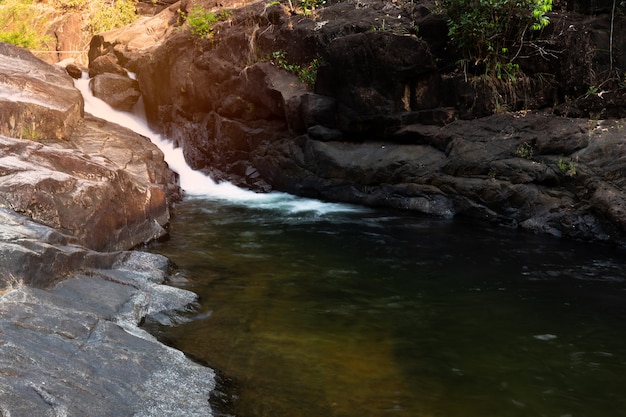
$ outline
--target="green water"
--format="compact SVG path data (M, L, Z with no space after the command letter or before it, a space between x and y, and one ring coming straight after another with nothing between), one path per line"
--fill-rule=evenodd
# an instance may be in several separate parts
M418 218L400 213L368 211L319 214L253 208L193 198L176 206L170 240L150 248L167 256L179 266L179 275L190 281L177 284L200 294L201 306L190 322L169 328L151 328L162 340L209 364L223 375L220 393L211 400L220 414L242 417L431 417L626 416L626 258L623 252L605 246L576 243L452 221Z

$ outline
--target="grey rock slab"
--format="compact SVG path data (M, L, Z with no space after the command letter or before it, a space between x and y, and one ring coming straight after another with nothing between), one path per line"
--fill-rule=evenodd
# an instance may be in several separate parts
M187 291L151 283L149 291L110 281L96 270L90 276L78 275L62 282L49 291L20 286L0 296L0 410L4 415L21 416L212 416L208 400L214 385L213 371L192 362L180 352L165 346L136 325L142 314L127 315L126 310L159 312L161 307L149 305L161 289L166 289L166 293ZM194 299L190 293L178 299ZM184 304L167 308L186 308Z

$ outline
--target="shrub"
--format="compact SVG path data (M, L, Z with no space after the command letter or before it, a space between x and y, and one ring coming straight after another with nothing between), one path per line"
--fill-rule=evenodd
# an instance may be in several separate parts
M136 8L133 0L115 0L112 2L102 1L96 2L96 8L97 8L91 17L89 25L90 31L93 34L104 32L127 25L135 21L137 17L136 12Z
M211 38L213 35L214 27L217 22L226 20L231 17L231 13L224 11L217 13L210 11L199 5L195 5L188 13L181 12L182 17L189 25L191 34L196 38L200 39Z
M549 24L549 18L545 15L552 9L552 0L518 0L514 1L504 0L444 0L442 4L449 18L448 23L450 39L463 55L463 61L481 69L487 74L496 76L500 78L505 75L513 79L520 68L513 61L529 32L540 30Z
M42 19L37 7L32 0L6 0L0 2L0 42L4 42L30 49L38 49L44 47L45 44L53 41L52 37L46 34L45 27L45 19Z
M315 85L319 63L319 59L313 59L308 65L304 66L288 63L286 59L286 55L284 51L274 51L271 56L273 64L297 76L299 80L311 88Z

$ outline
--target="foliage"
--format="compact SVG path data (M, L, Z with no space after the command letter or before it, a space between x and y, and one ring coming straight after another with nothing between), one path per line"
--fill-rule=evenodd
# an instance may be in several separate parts
M319 7L323 6L326 2L326 0L300 0L299 3L303 10L305 15L308 14L312 13L312 11Z
M89 24L90 32L93 34L104 32L130 24L136 20L136 8L133 0L114 0L111 2L104 0L97 6L99 6L92 16ZM79 4L79 0L75 0L75 4Z
M557 163L557 166L562 174L569 176L575 176L577 172L576 167L573 161L569 160L570 161L567 161L562 158L560 158Z
M533 158L534 150L533 146L527 142L523 142L518 146L516 150L516 154L518 157L530 160Z
M41 48L47 43L53 41L52 37L45 33L44 25L37 7L32 0L6 0L0 2L0 42L4 42L31 49L36 49Z
M286 59L286 55L284 51L274 51L272 54L272 62L279 67L295 75L305 84L310 87L314 86L317 77L317 73L319 66L319 59L314 59L307 65L303 67L302 65L288 63Z
M74 10L81 11L86 8L88 4L88 0L55 0L51 2L56 8L64 10Z
M549 24L549 19L546 15L552 8L552 0L443 0L442 6L446 11L449 18L448 25L450 38L463 55L464 63L471 63L478 68L483 69L486 74L494 75L500 78L506 76L513 79L520 68L513 61L523 43L529 29L533 31L540 30ZM515 55L511 56L514 51Z
M199 39L211 38L213 35L214 27L217 22L226 20L231 17L231 13L224 11L217 13L207 10L200 5L196 5L187 13L181 12L181 15L185 21L189 24L191 34L196 38Z
M592 85L588 87L587 92L586 92L584 97L586 98L593 95L597 95L600 91L598 87Z

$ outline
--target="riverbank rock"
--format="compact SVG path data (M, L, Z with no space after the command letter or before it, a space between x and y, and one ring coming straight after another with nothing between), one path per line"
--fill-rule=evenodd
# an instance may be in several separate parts
M214 375L211 370L191 362L180 352L163 345L137 326L145 318L167 325L178 321L180 312L187 311L198 303L195 294L161 284L168 278L168 260L158 255L138 252L100 253L72 244L73 239L6 209L0 209L3 226L0 232L0 330L2 336L0 355L0 410L4 416L40 416L49 415L80 416L208 416L212 415L208 400L214 385Z
M1 108L0 163L0 206L26 215L34 220L59 230L76 238L78 243L94 250L111 251L130 248L165 235L165 227L169 221L169 205L179 194L176 177L164 161L161 151L147 139L117 125L87 115L83 118L83 99L70 77L61 70L39 60L24 50L2 44L0 48L0 72ZM18 92L15 79L20 80L21 86Z
M22 213L39 222L71 234L82 245L95 250L110 251L130 248L166 234L164 227L169 221L168 203L164 189L159 184L144 181L115 165L102 154L91 157L75 149L61 148L28 141L0 136L0 170L3 174L0 178L0 206ZM99 146L106 146L106 142L99 142Z
M124 250L165 235L170 203L180 195L176 175L168 168L159 149L146 138L115 124L83 113L83 99L67 74L34 58L28 51L0 44L0 168L0 363L0 415L7 416L212 416L208 400L215 385L213 371L190 361L184 354L162 344L139 327L145 319L163 325L173 325L198 304L196 294L164 285L169 278L169 260L159 255ZM38 134L25 137L26 127L36 126Z

